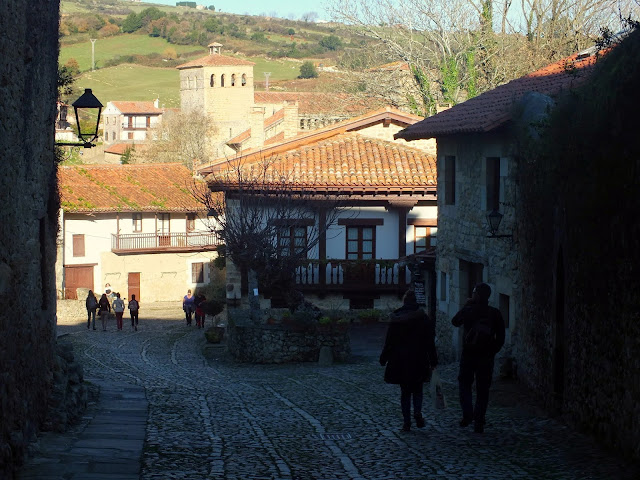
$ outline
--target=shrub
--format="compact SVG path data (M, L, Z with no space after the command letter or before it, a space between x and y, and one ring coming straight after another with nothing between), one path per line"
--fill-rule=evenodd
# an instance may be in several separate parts
M300 74L298 78L303 79L316 78L318 77L318 73L316 68L311 61L304 61L300 68Z

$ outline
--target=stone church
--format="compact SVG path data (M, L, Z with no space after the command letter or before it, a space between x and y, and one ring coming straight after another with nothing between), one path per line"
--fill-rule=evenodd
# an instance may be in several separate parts
M327 126L364 113L376 107L348 94L309 92L290 92L254 91L254 63L249 61L230 56L222 55L222 44L210 43L208 55L178 66L180 77L181 108L183 112L198 111L208 115L217 128L212 138L214 158L231 157L251 148L258 148L293 137L302 132Z

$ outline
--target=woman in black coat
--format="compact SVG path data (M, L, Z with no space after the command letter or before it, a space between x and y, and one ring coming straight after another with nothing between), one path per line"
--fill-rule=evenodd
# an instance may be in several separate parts
M393 312L390 316L390 323L388 328L384 346L380 358L380 364L386 367L384 377L386 383L399 384L401 388L401 408L403 416L403 424L402 431L409 431L411 424L411 404L413 399L414 418L418 428L424 427L425 423L422 415L423 389L424 382L429 381L433 370L438 364L435 342L435 324L418 305L413 291L406 291L403 300L403 306Z

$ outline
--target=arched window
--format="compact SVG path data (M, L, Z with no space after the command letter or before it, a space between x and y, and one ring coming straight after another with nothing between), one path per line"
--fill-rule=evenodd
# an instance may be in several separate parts
M231 76L231 85L232 87L235 86L236 80L236 76L237 75L233 74Z
M210 87L214 87L215 83L215 78L214 74L211 74L210 79Z
M221 87L224 87L225 85L225 74L222 74L221 76L220 83Z
M246 78L246 74L244 74L242 75L241 84L242 86L246 86L247 81Z

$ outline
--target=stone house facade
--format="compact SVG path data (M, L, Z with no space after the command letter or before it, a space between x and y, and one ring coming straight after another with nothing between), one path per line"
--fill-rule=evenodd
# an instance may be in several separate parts
M0 377L0 477L11 479L28 443L34 440L46 417L56 356L56 303L54 277L54 267L58 201L55 176L56 160L54 152L57 88L58 28L59 2L44 2L38 6L38 14L34 16L34 4L25 0L16 0L0 9L0 47L2 51L0 101L0 150L3 161L3 173L0 179L0 246Z
M75 299L89 289L102 294L106 284L129 300L134 293L142 305L159 301L179 301L187 290L203 286L210 281L211 263L217 256L216 250L219 243L216 235L210 231L203 206L196 201L189 190L194 183L192 175L182 164L144 164L140 165L92 165L60 167L59 174L61 197L59 245L56 267L56 287L59 298Z
M112 101L108 102L103 113L103 137L106 145L123 142L131 144L147 141L150 130L157 127L161 121L164 110L159 107L159 100L157 99L152 102L138 101Z
M492 289L490 304L501 310L507 327L506 342L500 356L517 364L518 375L525 378L532 373L527 371L529 362L521 350L523 328L519 324L525 287L520 279L516 208L518 199L517 174L517 146L511 126L519 113L530 107L522 102L529 98L528 92L536 92L548 100L583 82L591 71L595 61L595 55L584 53L551 65L462 103L413 125L395 135L397 139L415 140L429 138L437 138L439 241L436 258L438 308L437 312L438 348L449 361L460 357L462 333L449 322L470 296L474 285L480 282L488 283ZM498 232L490 232L488 215L495 211L502 219ZM544 112L548 102L537 108Z

